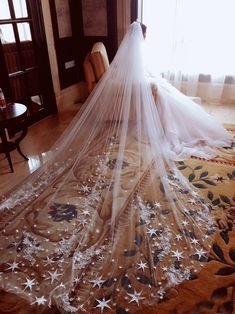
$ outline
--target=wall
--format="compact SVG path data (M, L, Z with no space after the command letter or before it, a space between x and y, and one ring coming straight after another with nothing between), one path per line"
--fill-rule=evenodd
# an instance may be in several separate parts
M49 0L41 0L44 20L45 29L48 47L51 69L53 81L54 90L58 109L65 104L71 103L71 104L84 101L87 96L87 91L85 82L80 82L71 86L67 88L61 89L60 86L58 67L55 48L50 10ZM117 0L117 27L118 45L119 45L125 33L127 28L130 23L131 15L131 0Z
M117 5L117 29L118 35L117 33L118 39L118 45L120 44L125 34L127 29L130 24L131 18L131 0L118 0Z
M85 82L80 82L77 84L72 85L67 88L61 90L60 85L58 69L56 53L54 42L52 23L51 18L49 0L41 0L45 29L47 41L49 56L54 89L57 105L59 110L61 106L71 103L71 104L83 101L86 98L87 94Z

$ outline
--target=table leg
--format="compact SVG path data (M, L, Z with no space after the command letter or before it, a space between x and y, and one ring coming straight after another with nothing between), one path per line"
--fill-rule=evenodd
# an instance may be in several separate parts
M0 135L2 142L3 148L9 164L11 171L12 172L14 172L13 165L11 159L10 153L8 147L8 143L5 131L5 129L1 129L3 130L0 130Z
M15 140L15 144L16 148L19 153L25 160L29 160L27 156L24 155L20 148L19 144L22 140L27 134L27 127L23 127L25 128L23 129L21 135Z

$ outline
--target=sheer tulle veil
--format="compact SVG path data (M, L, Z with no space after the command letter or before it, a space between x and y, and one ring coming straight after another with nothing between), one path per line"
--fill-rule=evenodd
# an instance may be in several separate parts
M152 95L150 84L146 79L142 57L142 48L143 36L139 23L133 22L128 30L111 65L68 128L51 150L47 161L18 187L1 199L1 247L0 254L1 288L24 298L31 304L42 308L54 305L63 313L112 313L128 311L134 313L145 306L155 306L173 286L191 278L206 262L216 229L216 225L213 218L214 209L190 186L171 161L169 148Z

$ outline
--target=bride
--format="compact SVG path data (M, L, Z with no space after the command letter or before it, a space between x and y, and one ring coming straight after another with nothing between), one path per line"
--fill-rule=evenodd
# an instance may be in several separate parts
M143 34L139 23L134 22L130 26L111 65L68 128L51 150L48 160L34 173L0 200L1 219L0 224L0 285L3 290L18 295L44 311L44 307L56 306L61 313L133 313L148 306L156 307L159 300L163 299L170 289L183 281L190 279L206 262L217 228L216 221L213 215L219 211L217 207L207 203L188 183L175 166L172 158L193 148L193 144L199 145L199 141L208 144L214 136L212 124L207 127L202 121L202 131L196 130L187 135L188 125L181 124L176 131L181 133L174 134L179 112L174 117L173 98L177 96L177 107L186 103L184 98L163 81L158 82L158 99L157 108L154 102L149 81L146 80L142 57ZM221 128L212 144L226 144L230 136ZM196 113L201 114L200 119L209 117L203 111L195 107ZM179 148L173 137L182 135ZM165 125L168 106L172 118L168 117ZM201 144L203 154L207 153ZM218 131L214 122L214 132ZM196 124L199 118L195 117Z
M159 76L157 78L147 69L147 77L152 87L157 95L155 100L157 108L165 134L165 138L169 144L171 153L171 158L174 160L183 160L188 158L191 156L195 156L207 159L210 159L216 156L215 147L225 147L231 145L231 135L225 130L221 124L214 119L198 104L182 93L166 80ZM146 36L147 28L144 24L140 23L144 39Z

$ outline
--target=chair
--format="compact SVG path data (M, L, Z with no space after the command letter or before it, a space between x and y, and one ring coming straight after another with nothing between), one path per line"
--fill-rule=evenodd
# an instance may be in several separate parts
M109 67L109 60L106 49L103 43L101 42L96 42L93 46L91 51L87 54L83 63L83 67L86 81L87 85L88 93L90 94L93 89L104 73ZM151 86L152 94L155 102L156 104L157 98L157 88L156 84L152 83L151 82Z
M103 43L102 42L98 42L93 45L91 52L88 53L83 63L83 67L86 81L89 94L92 90L93 90L95 86L109 66L109 60L106 49Z

